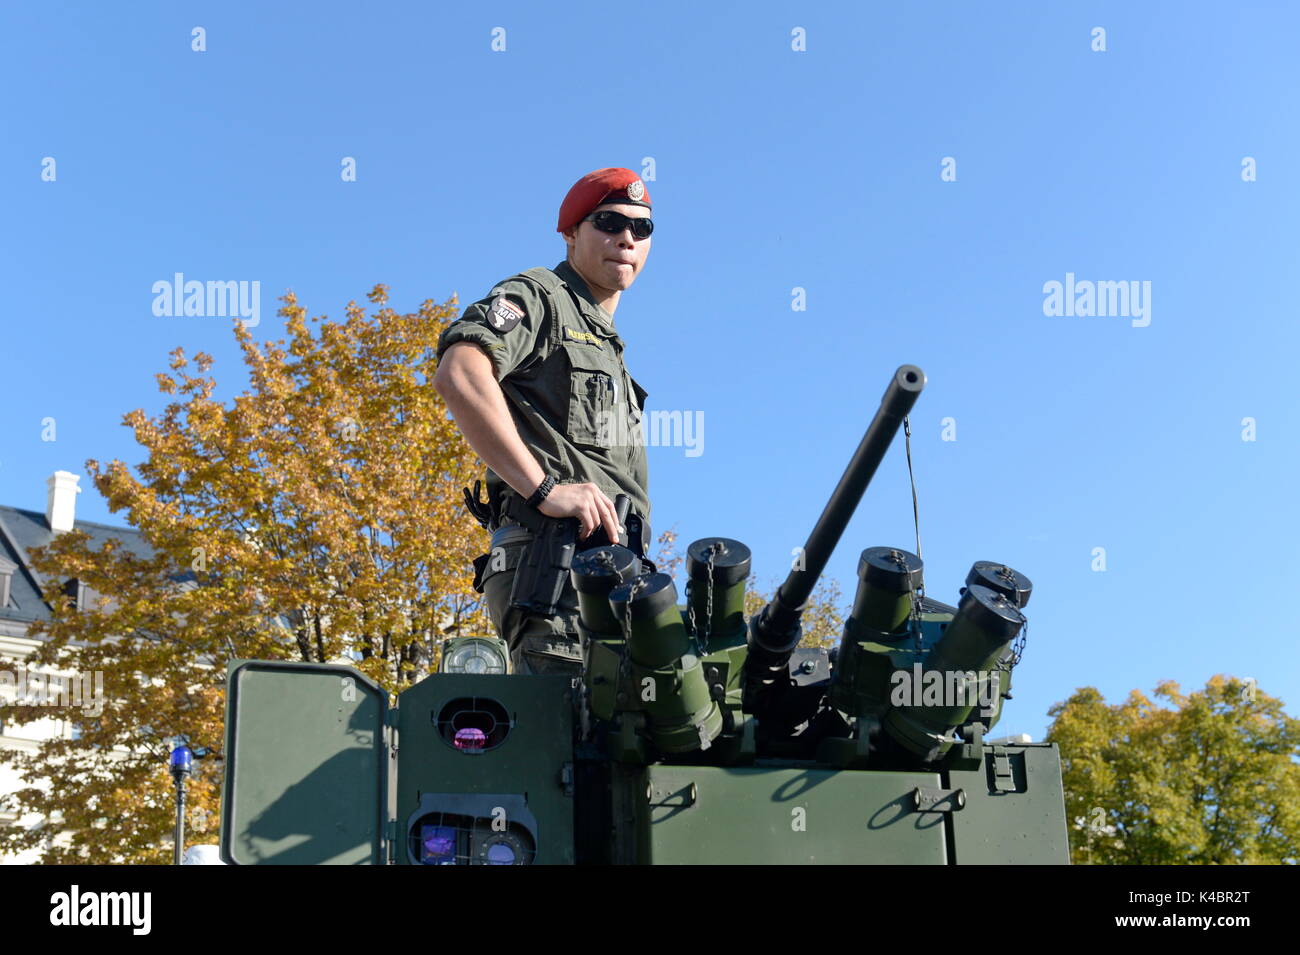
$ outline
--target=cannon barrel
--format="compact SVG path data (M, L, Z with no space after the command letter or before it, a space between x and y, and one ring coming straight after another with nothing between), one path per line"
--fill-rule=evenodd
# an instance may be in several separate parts
M752 631L751 647L755 644L769 654L783 654L787 657L799 640L799 619L806 602L883 457L926 383L926 376L916 365L904 364L896 370L865 433L804 546L802 565L792 570L759 616Z

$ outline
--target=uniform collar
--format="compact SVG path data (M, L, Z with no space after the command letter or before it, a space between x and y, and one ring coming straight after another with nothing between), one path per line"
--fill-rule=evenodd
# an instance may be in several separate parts
M571 267L566 257L553 270L561 279L568 286L577 294L583 305L585 312L599 323L607 333L612 333L614 329L614 320L594 299L586 282L576 270Z

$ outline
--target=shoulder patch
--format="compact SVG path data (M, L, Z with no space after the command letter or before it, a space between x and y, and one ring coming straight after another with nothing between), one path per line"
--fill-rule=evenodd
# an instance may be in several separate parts
M503 292L499 292L493 300L487 315L490 324L497 331L503 333L508 332L517 326L525 316L526 312L522 306L509 300Z

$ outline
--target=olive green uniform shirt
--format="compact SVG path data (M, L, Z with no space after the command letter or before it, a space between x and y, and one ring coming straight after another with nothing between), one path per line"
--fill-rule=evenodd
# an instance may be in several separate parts
M624 343L615 331L612 317L594 301L586 283L565 260L552 269L533 268L502 281L484 298L472 304L439 336L437 359L455 342L472 341L486 348L519 434L543 469L560 483L594 483L613 500L620 493L628 494L633 508L649 525L648 472L641 423L647 392L628 373L623 358ZM487 488L492 500L510 488L488 467Z

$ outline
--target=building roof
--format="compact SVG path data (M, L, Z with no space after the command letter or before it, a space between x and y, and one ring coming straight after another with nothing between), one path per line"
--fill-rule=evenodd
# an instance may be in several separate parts
M41 597L43 578L30 566L28 554L31 549L49 544L55 535L48 526L45 514L41 512L0 505L0 556L18 565L12 580L9 606L0 608L0 619L24 622L51 618L50 610ZM110 538L117 538L127 550L146 559L155 554L139 530L76 519L73 528L90 536L89 546L96 550Z

